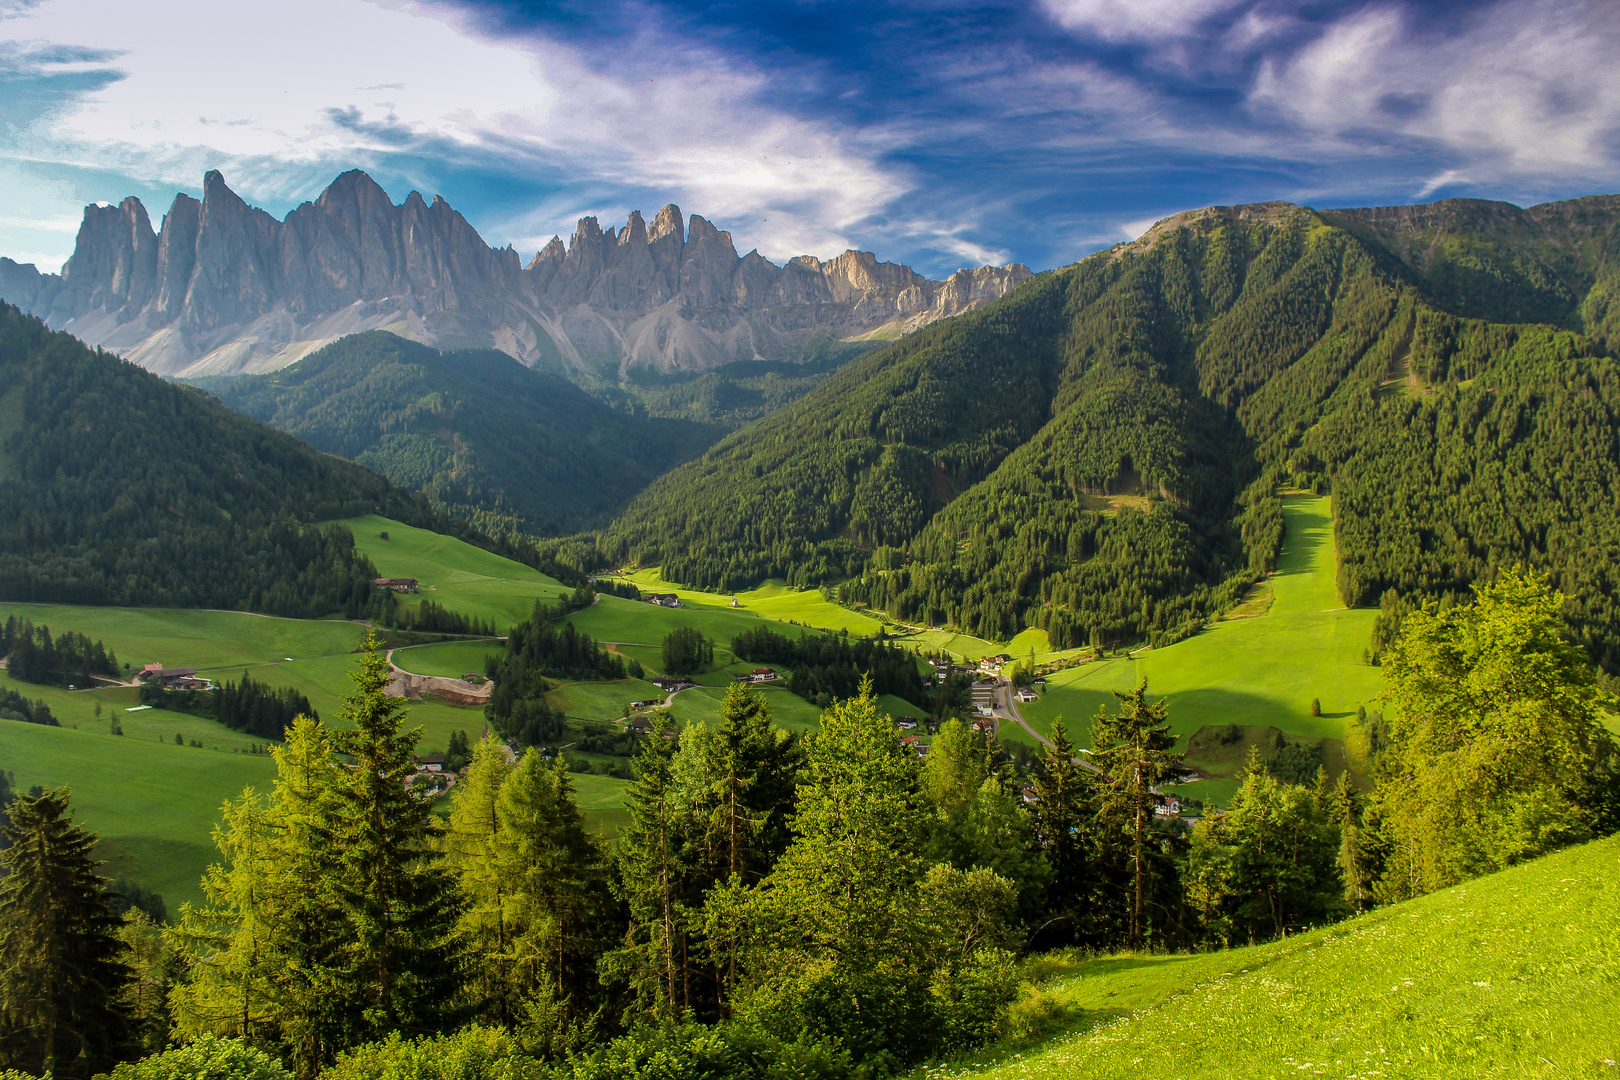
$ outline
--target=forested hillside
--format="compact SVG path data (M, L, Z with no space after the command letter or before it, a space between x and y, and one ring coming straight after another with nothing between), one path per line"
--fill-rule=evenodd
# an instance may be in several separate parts
M305 440L316 448L360 461L404 488L424 491L436 504L497 534L517 530L548 535L602 525L661 472L703 450L721 429L688 421L635 415L605 404L558 376L533 370L495 349L442 352L380 330L348 336L279 372L233 381L214 390L230 407Z
M343 528L316 528L313 523L373 510L424 522L432 517L424 502L404 494L374 472L316 451L262 424L243 418L196 390L170 384L130 363L87 347L7 305L0 305L0 537L0 599L75 603L240 608L298 617L374 613L393 600L371 583L377 572Z
M1601 325L1604 254L1616 214L1603 199L1573 210L1534 208L1539 239L1485 238L1477 263L1495 291L1457 285L1459 274L1417 264L1353 211L1324 214L1285 204L1201 210L1163 221L1145 237L1034 280L987 309L930 328L845 368L801 401L737 433L653 485L603 538L604 558L660 562L668 579L730 589L770 576L839 586L843 598L883 607L902 619L948 624L1002 640L1031 625L1047 629L1055 645L1175 640L1233 601L1274 559L1282 528L1276 492L1289 485L1335 491L1343 596L1351 604L1465 594L1468 583L1521 560L1544 569L1571 598L1567 613L1596 660L1620 669L1620 613L1609 600L1620 569L1614 479L1620 460L1620 375ZM1537 259L1561 245L1575 253L1561 264L1587 284L1558 285ZM1475 311L1494 318L1547 317L1560 327L1466 317ZM1474 248L1450 238L1453 263Z

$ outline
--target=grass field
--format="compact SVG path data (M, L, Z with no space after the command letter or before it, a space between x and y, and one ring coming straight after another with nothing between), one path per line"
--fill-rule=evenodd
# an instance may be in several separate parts
M1435 894L1268 945L1195 955L1106 957L1076 962L1048 991L1066 1009L1068 1032L1030 1046L983 1051L964 1063L927 1070L929 1078L978 1077L990 1080L1220 1080L1235 1077L1431 1078L1613 1076L1620 1070L1620 1019L1613 1006L1620 968L1620 837L1611 837Z
M200 901L199 876L216 853L209 835L219 819L220 803L250 785L264 785L275 771L271 757L187 747L137 737L128 721L122 738L89 728L59 729L14 722L0 722L0 766L13 774L16 788L70 786L76 820L102 836L98 856L108 862L101 872L114 877L122 874L163 895L172 913L182 900Z
M529 616L537 599L550 603L571 591L552 578L522 564L469 545L462 541L371 514L342 521L354 532L357 547L374 562L382 576L416 578L422 590L416 595L402 594L399 601L405 606L415 606L427 598L455 612L494 621L498 634Z
M1185 738L1207 724L1272 725L1294 736L1342 739L1346 720L1383 690L1379 670L1362 662L1376 611L1344 608L1334 593L1334 554L1328 498L1291 497L1283 504L1287 530L1278 568L1269 584L1274 598L1265 615L1221 621L1191 639L1166 648L1090 663L1055 674L1041 700L1020 707L1024 717L1044 732L1060 714L1079 745L1089 746L1089 721L1099 707L1115 708L1113 692L1129 690L1146 677L1154 697L1168 697L1172 729ZM1229 775L1239 763L1209 762L1208 772ZM1310 715L1311 699L1320 699L1322 717ZM1003 725L1005 733L1016 736L1016 725Z

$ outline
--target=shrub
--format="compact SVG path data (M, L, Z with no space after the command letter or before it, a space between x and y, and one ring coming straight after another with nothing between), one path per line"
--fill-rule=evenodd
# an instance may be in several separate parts
M453 1034L408 1040L395 1033L384 1041L365 1044L346 1053L320 1075L320 1080L541 1080L552 1075L548 1067L521 1052L512 1036L502 1029L473 1026Z
M590 1055L575 1059L572 1080L710 1080L723 1077L727 1080L842 1080L849 1072L848 1055L823 1042L786 1042L761 1028L745 1024L730 1024L711 1027L689 1022L683 1024L641 1028L616 1039Z
M106 1080L292 1080L292 1075L275 1057L240 1040L204 1034L192 1042L137 1061L120 1064L106 1076ZM8 1073L3 1080L11 1080Z

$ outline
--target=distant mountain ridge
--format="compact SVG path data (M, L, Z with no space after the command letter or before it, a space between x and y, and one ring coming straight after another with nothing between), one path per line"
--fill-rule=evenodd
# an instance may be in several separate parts
M346 337L277 372L227 381L214 392L231 408L303 440L316 449L358 461L403 488L423 491L436 505L496 536L516 529L541 536L575 532L605 523L658 475L707 448L723 431L711 426L626 412L609 406L556 375L534 370L495 350L440 351L384 332L373 331Z
M340 175L317 199L294 209L282 222L241 200L216 170L205 174L203 200L178 194L156 232L140 200L86 207L74 253L57 276L0 257L0 297L93 345L102 346L159 374L187 377L273 371L346 334L379 328L439 348L496 348L525 363L570 375L619 380L633 367L700 372L734 360L790 359L814 337L892 337L997 298L1032 275L1023 265L964 269L939 282L855 250L826 262L802 255L779 267L754 251L739 256L729 233L667 204L648 226L637 210L620 230L583 217L567 246L556 237L524 266L514 248L491 249L466 219L437 195L430 204L414 191L399 206L363 171Z

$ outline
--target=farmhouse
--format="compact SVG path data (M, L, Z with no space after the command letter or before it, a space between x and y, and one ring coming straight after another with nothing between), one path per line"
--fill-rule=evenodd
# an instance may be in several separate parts
M416 578L402 578L380 577L373 580L374 584L397 593L409 593L414 594L419 591L419 584Z
M1019 702L1032 702L1038 700L1039 695L1032 689L1028 687L1018 690L1015 696Z
M646 602L659 606L671 608L679 608L683 606L677 594L649 593L643 597Z
M421 770L436 773L443 771L445 757L441 754L417 755L414 760Z

